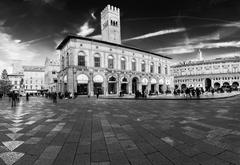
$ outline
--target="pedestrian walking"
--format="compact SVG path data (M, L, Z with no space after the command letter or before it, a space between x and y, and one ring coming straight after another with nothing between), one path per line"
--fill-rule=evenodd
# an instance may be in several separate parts
M99 98L100 90L101 89L97 89L97 94L96 92L97 100Z
M28 103L29 99L29 94L27 92L26 96L26 100Z

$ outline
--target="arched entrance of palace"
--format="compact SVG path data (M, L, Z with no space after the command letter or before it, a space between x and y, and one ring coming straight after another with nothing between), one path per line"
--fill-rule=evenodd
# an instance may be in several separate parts
M205 89L206 91L210 91L211 85L212 87L211 80L210 78L206 78L205 81Z
M97 94L99 91L99 94L103 94L104 92L103 84L104 80L103 76L99 75L97 75L93 77L93 79L94 85L93 83L94 89L94 94Z
M227 82L224 82L223 85L223 87L227 87L231 85Z
M138 89L138 85L139 79L136 77L135 76L132 80L132 94L135 94Z
M123 77L121 81L121 91L123 94L127 94L128 92L127 88L128 86L128 81L126 77Z
M87 75L83 74L81 74L77 76L77 94L80 95L88 95L88 83L89 79Z
M182 84L181 87L182 90L187 88L187 85L186 84Z
M216 89L220 88L220 83L216 82L214 84L214 89Z
M233 82L232 84L232 88L235 90L237 90L239 86L239 83L237 82Z
M148 79L147 78L143 78L141 82L142 82L142 93L148 92L147 89L148 91L147 87L148 83Z
M108 79L108 94L117 94L117 85L116 78L112 76Z

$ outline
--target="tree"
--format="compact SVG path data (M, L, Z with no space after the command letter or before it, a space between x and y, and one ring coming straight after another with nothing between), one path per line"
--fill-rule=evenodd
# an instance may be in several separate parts
M2 72L2 74L1 78L4 80L8 80L8 74L6 69L5 68Z
M6 69L5 68L2 72L2 76L1 77L2 79L0 81L0 93L6 94L9 93L10 89L11 91L12 85L8 78L8 74Z

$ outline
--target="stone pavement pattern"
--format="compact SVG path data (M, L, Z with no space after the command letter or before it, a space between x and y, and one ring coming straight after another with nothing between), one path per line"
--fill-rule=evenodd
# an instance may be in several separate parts
M0 165L76 165L190 165L240 165L240 105L239 101L240 97L236 97L223 100L157 100L153 101L131 100L99 100L92 98L78 98L74 100L61 100L55 105L49 100L40 97L38 98L31 98L27 103L23 98L16 107L12 108L7 100L0 101Z

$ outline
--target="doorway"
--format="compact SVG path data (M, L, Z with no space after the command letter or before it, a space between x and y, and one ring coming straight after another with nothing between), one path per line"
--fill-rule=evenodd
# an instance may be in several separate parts
M88 84L77 84L77 91L78 95L88 95Z

